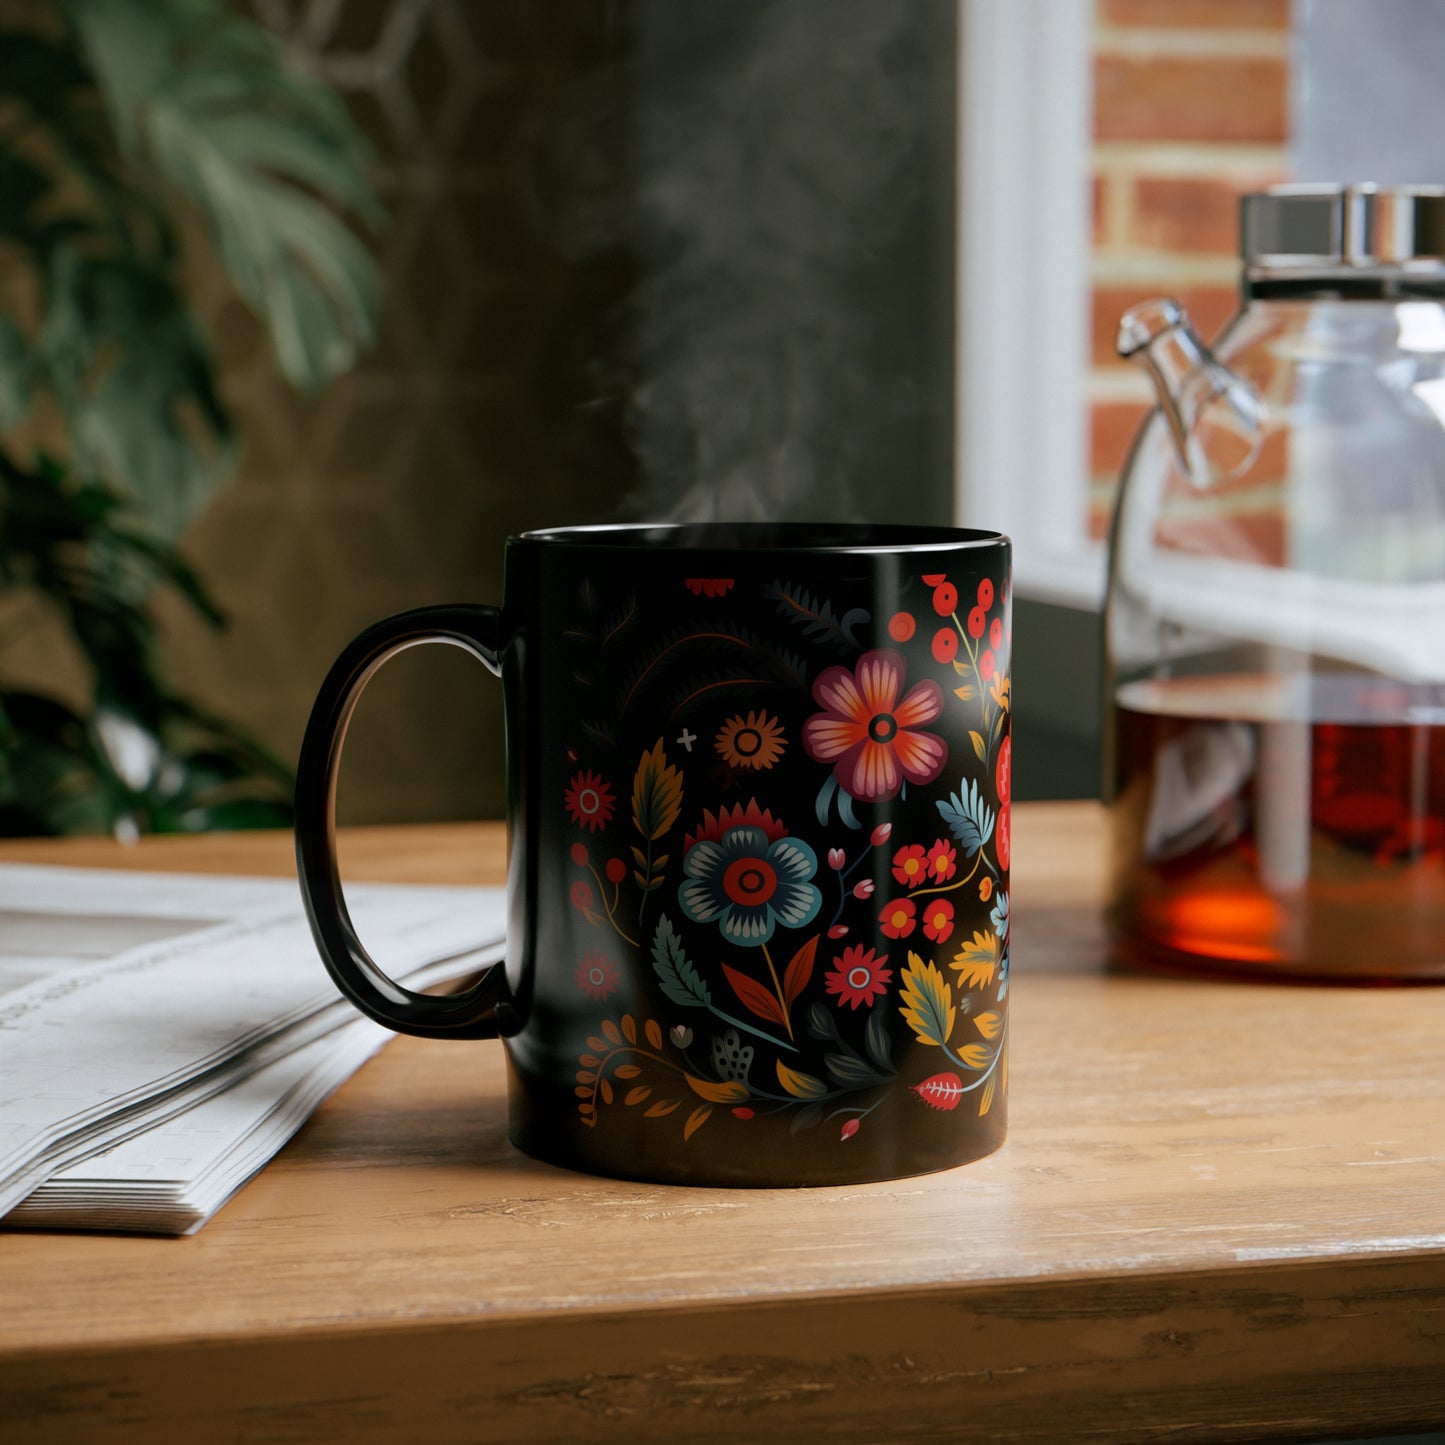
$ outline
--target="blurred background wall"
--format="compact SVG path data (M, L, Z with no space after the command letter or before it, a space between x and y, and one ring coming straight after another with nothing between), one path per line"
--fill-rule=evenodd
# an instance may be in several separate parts
M298 59L338 86L372 140L390 223L375 243L384 273L382 340L369 361L314 402L295 398L275 379L256 328L213 279L197 277L248 453L240 476L189 536L186 546L233 620L220 642L173 609L165 618L177 679L294 758L311 696L335 652L368 621L400 608L452 600L500 600L503 537L530 527L639 517L772 515L947 521L951 514L955 11L951 0L597 0L254 0L253 9ZM499 816L504 803L499 689L458 650L427 648L397 657L370 687L349 739L339 807L343 823Z

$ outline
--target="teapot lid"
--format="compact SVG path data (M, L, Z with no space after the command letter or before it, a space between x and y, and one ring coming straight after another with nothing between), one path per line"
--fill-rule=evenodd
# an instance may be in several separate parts
M1269 272L1336 274L1398 269L1434 271L1445 266L1445 188L1430 186L1381 187L1372 184L1286 185L1241 197L1241 256L1250 280Z

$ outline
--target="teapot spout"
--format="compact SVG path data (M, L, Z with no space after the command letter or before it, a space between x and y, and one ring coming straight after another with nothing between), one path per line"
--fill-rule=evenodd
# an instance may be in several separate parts
M1264 440L1268 409L1252 384L1218 361L1194 329L1182 305L1169 298L1155 298L1132 307L1121 319L1117 342L1119 356L1137 362L1150 377L1183 473L1200 489L1240 475L1254 463Z

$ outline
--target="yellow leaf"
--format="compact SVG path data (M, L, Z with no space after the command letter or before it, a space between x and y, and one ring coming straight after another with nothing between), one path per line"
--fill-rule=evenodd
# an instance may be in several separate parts
M712 1103L736 1103L747 1099L750 1095L747 1087L742 1081L736 1080L714 1082L689 1074L685 1074L686 1081L695 1094Z
M624 1015L621 1020L622 1031L628 1043L636 1045L637 1033L635 1022L631 1015Z
M970 730L969 735L976 753L980 761L987 761L987 748L984 739L978 732Z
M967 702L972 700L975 695L975 689L971 686L964 686L953 689L954 694L963 701Z
M623 1102L628 1106L632 1106L641 1102L651 1095L652 1091L651 1087L640 1085L629 1090Z
M987 1011L974 1017L974 1023L985 1038L991 1040L996 1037L1002 1027L1002 1015L996 1011Z
M988 1113L992 1105L995 1096L998 1079L997 1073L989 1077L982 1090L979 1109L979 1116L982 1117Z
M827 1085L815 1077L795 1071L779 1059L776 1063L776 1070L779 1081L784 1089L795 1097L809 1099L825 1096L828 1092Z
M602 1024L602 1030L608 1040L615 1045L622 1043L622 1037L616 1025L610 1020L604 1020Z
M613 1100L613 1091L611 1085L606 1079L602 1079L599 1085L601 1096L605 1104L611 1104Z
M625 1064L617 1067L615 1071L616 1077L620 1079L631 1079L639 1076L641 1072L641 1068L634 1064Z
M663 1041L660 1025L654 1020L648 1020L645 1025L645 1034L650 1045L655 1049L661 1049Z
M907 965L902 974L902 1004L900 1011L921 1042L937 1046L946 1044L953 1028L956 1016L951 989L933 962L925 962L915 953L909 952Z
M663 1117L680 1107L681 1100L662 1100L650 1106L644 1113L645 1117Z
M961 676L968 676L970 669L967 664L955 658L952 664L956 673Z
M959 1057L966 1066L974 1070L982 1069L989 1063L991 1056L990 1050L984 1044L972 1044L961 1049Z
M653 748L642 755L634 779L632 799L632 815L634 824L646 839L655 840L667 833L675 823L680 813L682 800L682 772L667 762L663 741L660 736Z
M712 1113L711 1105L702 1105L695 1109L687 1121L684 1128L684 1140L690 1139L695 1132L705 1123Z
M966 988L984 987L992 982L996 974L999 956L998 939L992 931L982 932L975 931L971 942L963 944L950 966L961 974L960 983Z

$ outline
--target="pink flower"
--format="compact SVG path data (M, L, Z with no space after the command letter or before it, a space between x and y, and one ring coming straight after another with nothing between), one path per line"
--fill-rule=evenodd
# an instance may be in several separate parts
M872 879L865 879L859 881L853 888L852 893L855 898L865 899L871 896L875 890L875 885Z
M827 935L831 940L841 939L846 936L849 931L848 925L836 924L828 928Z
M846 863L846 855L843 849L837 848L831 848L827 854L829 867L835 871L841 871Z
M855 1117L847 1120L842 1126L840 1133L840 1141L845 1141L856 1135L860 1127L860 1120Z
M870 836L870 842L872 846L880 846L887 841L891 835L892 827L891 823L884 822L874 827Z
M854 672L836 665L825 670L813 684L813 697L822 710L804 723L804 747L815 762L833 763L838 784L854 799L872 802L898 795L906 781L923 786L938 777L947 759L947 746L941 738L920 728L940 716L944 701L938 682L926 678L904 693L907 663L900 653L873 649L860 659Z
M860 1006L872 1007L873 1003L886 992L893 976L893 970L887 967L887 957L875 955L875 951L860 944L848 948L834 960L834 966L825 976L825 986L828 993L837 996L839 1008L848 1003L855 1012Z

